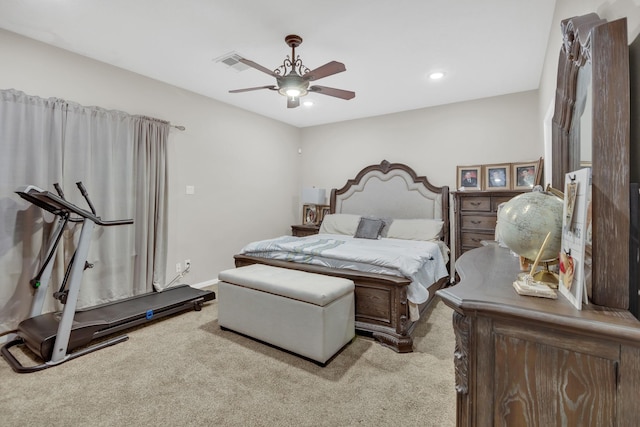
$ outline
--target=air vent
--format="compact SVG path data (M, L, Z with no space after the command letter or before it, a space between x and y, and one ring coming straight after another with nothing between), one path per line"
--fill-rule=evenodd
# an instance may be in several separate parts
M242 56L235 52L232 52L217 58L213 60L216 62L219 62L224 64L229 67L237 71L243 71L251 67L249 67L238 60L242 58Z

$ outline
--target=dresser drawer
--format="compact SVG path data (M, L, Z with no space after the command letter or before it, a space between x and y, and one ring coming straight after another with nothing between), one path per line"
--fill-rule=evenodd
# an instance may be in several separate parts
M491 211L491 197L469 197L467 198L462 198L460 208L463 211L478 211L487 212Z
M461 242L464 247L478 247L482 246L480 241L487 240L494 240L495 236L494 233L485 233L463 232L461 238Z
M461 216L461 225L463 229L485 229L494 230L496 226L496 216L466 215Z
M502 203L506 202L510 200L516 196L494 196L492 199L492 206L491 208L493 212L497 212L498 206Z

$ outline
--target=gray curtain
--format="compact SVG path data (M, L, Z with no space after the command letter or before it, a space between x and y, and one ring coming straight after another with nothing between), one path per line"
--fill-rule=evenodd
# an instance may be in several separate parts
M84 208L88 208L75 183L82 180L99 215L104 220L134 218L134 224L110 227L96 227L88 257L94 268L85 270L78 303L79 308L85 307L151 291L154 283L163 286L166 260L166 149L169 125L162 121L94 107L85 107L59 99L43 99L12 90L0 91L0 222L0 281L0 333L16 329L18 323L28 315L32 298L29 281L36 273L44 257L49 236L57 218L21 199L14 192L20 186L33 185L52 191L54 182L60 183L68 200ZM81 227L75 224L65 231L57 256L45 311L52 311L62 308L51 296L62 281L65 266L71 258Z
M145 284L145 290L150 291L149 278L156 289L162 289L165 284L165 279L167 248L167 213L168 209L167 160L166 156L169 127L167 123L160 123L156 120L137 116L134 120L134 138L136 142L135 158L133 164L135 180L136 210L136 219L139 225L136 229L136 252L138 261L135 265L134 281Z

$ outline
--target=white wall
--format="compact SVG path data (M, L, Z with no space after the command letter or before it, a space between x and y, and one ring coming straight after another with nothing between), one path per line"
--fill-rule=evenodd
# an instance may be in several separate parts
M0 29L0 89L14 88L31 95L61 98L84 105L91 105L159 118L187 127L184 132L172 129L169 140L169 248L167 272L168 281L175 276L175 264L188 258L193 262L191 272L182 282L195 283L215 279L220 270L233 267L233 256L246 242L289 232L289 225L298 220L298 146L301 134L298 129L142 76L4 31ZM185 195L186 184L195 186L195 195Z
M456 166L500 163L536 160L541 156L543 147L537 115L537 90L520 93L399 113L302 129L302 180L303 184L331 188L342 186L348 178L353 178L362 167L385 160L409 164L419 175L427 175L432 184L440 186L447 185L454 191L456 183Z

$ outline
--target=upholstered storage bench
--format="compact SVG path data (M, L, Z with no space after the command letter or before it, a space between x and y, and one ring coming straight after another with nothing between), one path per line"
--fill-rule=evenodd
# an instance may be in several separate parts
M258 264L223 271L219 273L218 294L218 321L220 326L252 337L324 364L355 336L354 284L352 280Z

